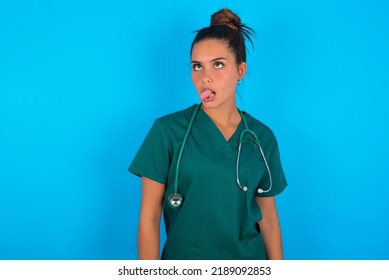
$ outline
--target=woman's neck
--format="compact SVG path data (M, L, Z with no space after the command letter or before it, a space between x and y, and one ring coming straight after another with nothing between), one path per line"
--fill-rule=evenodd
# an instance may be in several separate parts
M241 120L241 116L236 106L236 103L229 106L222 106L214 108L207 108L202 105L203 110L208 116L223 135L227 142L229 141L235 132Z

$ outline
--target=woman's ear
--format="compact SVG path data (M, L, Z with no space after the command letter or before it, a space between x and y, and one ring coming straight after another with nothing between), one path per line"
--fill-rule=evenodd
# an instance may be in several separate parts
M244 75L245 76L247 68L247 64L244 62L240 63L238 66L238 70L239 80L243 79Z

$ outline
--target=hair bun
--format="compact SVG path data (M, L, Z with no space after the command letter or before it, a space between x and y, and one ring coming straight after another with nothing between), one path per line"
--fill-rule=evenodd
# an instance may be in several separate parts
M241 30L241 19L235 14L230 10L226 8L224 8L213 14L212 13L211 20L211 26L221 25L225 25L234 30L239 31Z

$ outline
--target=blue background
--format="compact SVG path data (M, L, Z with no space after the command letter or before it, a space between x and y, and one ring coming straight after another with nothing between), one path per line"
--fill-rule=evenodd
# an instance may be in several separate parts
M383 0L349 1L213 1L203 0L189 1L0 1L0 259L136 259L136 235L140 202L140 179L127 172L127 168L155 118L189 106L198 101L190 76L189 51L194 35L192 31L207 26L212 13L226 6L238 13L244 22L256 30L255 47L248 56L248 74L239 90L240 95L239 106L269 125L277 136L289 187L276 199L282 224L285 258L290 259L389 259L388 157L389 29L389 2Z

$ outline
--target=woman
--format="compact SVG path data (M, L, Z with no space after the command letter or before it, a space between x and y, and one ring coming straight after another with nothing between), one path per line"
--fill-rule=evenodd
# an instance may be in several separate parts
M228 9L222 9L211 16L211 26L198 31L191 48L192 81L201 101L200 105L194 105L184 110L164 116L156 120L129 168L132 173L142 177L142 194L138 240L139 259L159 259L159 234L161 214L163 210L167 237L161 257L163 259L283 259L280 226L274 196L283 191L287 184L281 165L277 142L271 130L247 113L239 111L236 104L236 87L246 74L246 60L245 37L251 42L252 29L241 23L240 18ZM238 150L239 142L242 148ZM248 128L255 133L248 132Z

